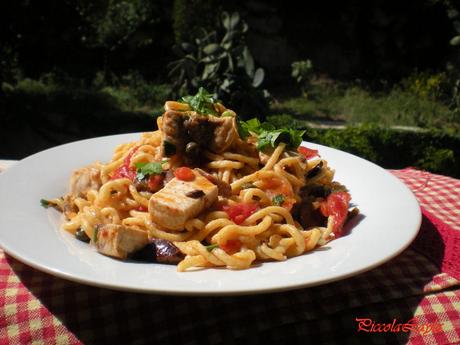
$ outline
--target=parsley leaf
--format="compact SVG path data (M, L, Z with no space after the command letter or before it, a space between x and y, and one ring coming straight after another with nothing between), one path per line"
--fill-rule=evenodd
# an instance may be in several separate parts
M277 195L272 198L272 204L276 206L280 206L284 203L285 199L284 195L280 194Z
M210 253L213 249L218 248L219 248L219 245L217 244L212 244L210 245L205 246L205 247Z
M258 136L257 147L258 150L263 150L269 147L275 148L280 142L286 143L289 148L297 148L301 144L303 135L305 131L296 130L291 128L285 128L277 129L270 123L265 122L261 123L256 117L247 121L239 121L239 128L240 136L244 139L252 133Z
M150 162L152 163L140 162L135 164L137 171L137 176L136 176L138 180L141 180L148 176L153 175L159 175L163 172L162 165L167 161L164 161L160 162Z
M44 199L40 199L40 205L45 208L47 208L51 206L51 204L48 200Z
M281 128L283 129L267 130L263 130L259 135L256 148L259 150L263 150L269 147L275 148L280 142L286 143L288 148L296 148L300 145L302 141L302 136L306 132L289 128Z
M213 115L217 116L218 112L214 108L214 104L216 101L212 94L208 93L204 88L200 87L197 94L193 96L185 96L181 98L181 101L188 104L193 110L200 114L205 115Z

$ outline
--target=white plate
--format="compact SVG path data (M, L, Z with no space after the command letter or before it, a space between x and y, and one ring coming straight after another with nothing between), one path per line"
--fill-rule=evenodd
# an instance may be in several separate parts
M0 175L0 245L8 253L17 259L35 268L59 277L86 284L123 290L166 294L189 295L222 295L264 293L318 285L352 276L378 266L403 251L416 236L421 222L421 215L418 203L409 189L399 180L383 169L367 161L347 153L320 145L305 143L308 147L319 149L320 153L336 171L336 179L346 185L351 192L352 200L360 209L363 218L352 227L350 233L311 253L281 262L265 263L247 270L236 271L221 269L211 269L182 273L176 272L176 267L162 264L126 263L100 255L87 245L60 229L61 215L53 209L46 210L40 206L39 199L61 196L67 192L69 178L73 170L97 160L104 162L109 161L116 144L137 140L140 134L128 134L85 140L60 146L29 156Z

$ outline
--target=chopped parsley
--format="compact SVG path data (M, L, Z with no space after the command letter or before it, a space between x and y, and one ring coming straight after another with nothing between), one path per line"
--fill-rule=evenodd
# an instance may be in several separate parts
M200 87L197 94L193 96L186 96L182 97L180 101L188 104L193 110L202 115L212 115L219 116L218 112L214 109L214 104L217 100L213 96L213 95L207 92L204 88Z
M40 205L45 208L48 208L53 205L47 200L45 199L40 199Z
M258 136L257 145L257 150L262 151L270 147L274 148L281 142L286 143L288 148L296 149L301 144L303 135L306 131L297 130L290 128L284 128L276 129L271 123L262 123L257 119L256 118L246 121L240 121L240 135L244 138L251 134L254 134Z
M135 164L137 172L137 176L136 176L138 180L141 180L151 175L160 175L163 171L162 164L166 163L166 161L161 161L163 162L152 162L148 163L144 162L140 162Z
M285 199L284 195L280 194L277 195L272 198L272 204L276 206L280 206L284 203Z
M219 248L219 245L217 244L212 244L210 245L205 246L205 247L210 253L213 249L218 248Z

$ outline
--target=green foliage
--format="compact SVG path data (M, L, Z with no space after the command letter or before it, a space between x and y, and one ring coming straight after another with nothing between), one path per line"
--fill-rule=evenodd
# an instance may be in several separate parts
M155 84L146 82L138 72L133 71L119 78L112 75L110 84L104 77L104 73L98 73L93 82L92 86L88 87L82 80L76 80L64 75L48 73L37 79L24 78L13 84L2 82L2 91L8 97L12 99L23 97L34 105L44 109L66 111L77 112L86 107L92 110L106 109L130 112L154 113L158 114L162 112L162 107L170 92L170 86L166 84ZM81 107L75 107L75 102L80 102Z
M418 126L424 128L460 128L460 114L453 111L444 103L429 96L423 97L419 94L425 92L427 88L420 88L415 91L411 91L398 86L385 93L374 93L357 86L339 86L335 87L323 85L319 87L313 84L308 97L291 98L283 101L273 107L275 111L289 113L296 115L300 118L314 120L338 120L350 123L376 123L388 126L400 125L405 126Z
M182 97L180 101L187 103L191 108L193 110L200 114L207 115L219 115L214 108L216 101L212 95L208 93L205 89L201 87L196 95L192 96L191 95Z
M262 117L268 109L268 93L260 88L264 78L264 69L256 68L254 60L245 42L245 35L248 29L247 25L240 17L238 13L229 14L224 11L220 20L221 30L208 32L203 28L200 35L194 39L193 43L183 42L173 47L174 52L178 55L179 59L171 63L169 75L173 83L173 89L175 98L185 94L194 94L200 86L211 91L215 97L244 117L255 112Z
M174 0L172 15L174 35L177 43L185 41L190 41L200 33L202 27L207 30L211 30L215 24L215 19L221 12L220 3L216 0Z
M291 75L296 81L299 85L303 94L305 94L309 88L311 80L313 76L313 63L308 59L304 60L293 62L291 66L292 70Z
M101 47L111 51L115 50L129 40L133 44L139 46L151 44L151 37L147 37L140 35L134 35L141 27L147 23L153 24L157 18L154 17L153 12L152 2L143 0L107 0L102 2L84 1L77 2L76 6L80 15L87 24L87 30L82 38L83 41L90 46Z
M402 80L401 82L403 89L408 91L412 93L422 99L427 100L440 100L442 94L443 88L447 82L447 77L444 72L435 74L433 74L426 72L418 72L412 74L408 77Z
M292 116L284 114L269 116L268 121L276 126L290 125L299 129L306 129L304 140L314 142L349 152L369 160L385 168L398 169L411 166L437 173L460 178L460 135L448 133L440 130L414 131L392 129L375 124L371 125L348 126L343 129L327 128L310 128L300 121L293 121Z

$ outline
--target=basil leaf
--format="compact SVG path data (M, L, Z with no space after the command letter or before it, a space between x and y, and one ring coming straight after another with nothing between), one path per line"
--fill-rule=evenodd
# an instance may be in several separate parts
M141 180L148 176L153 175L159 175L163 172L162 165L165 162L152 162L150 163L140 162L135 164L137 171L137 176L136 176L138 180Z
M181 98L181 101L188 104L193 110L200 114L205 115L213 115L217 116L218 114L214 107L215 100L212 94L208 93L204 88L200 87L197 94L193 96L185 96Z
M285 199L284 195L280 194L277 195L272 198L272 204L276 206L280 206L284 203Z

